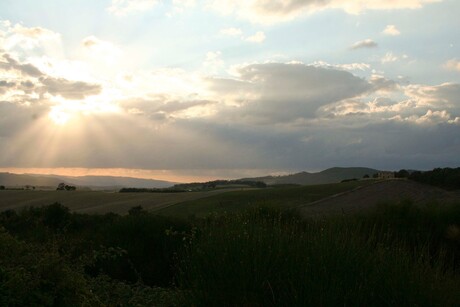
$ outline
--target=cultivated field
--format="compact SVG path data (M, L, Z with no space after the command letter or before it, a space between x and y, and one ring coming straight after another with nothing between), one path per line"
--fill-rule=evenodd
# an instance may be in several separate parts
M374 209L377 206L383 204L398 203L406 201L411 201L418 205L425 205L430 204L435 205L442 205L448 203L460 202L460 196L459 192L450 192L442 189L408 180L387 180L383 181L378 181L373 184L358 187L358 188L340 193L306 204L298 207L304 216L332 214L350 214Z
M15 190L8 190L0 191L0 211L11 209L15 210L31 206L38 207L48 205L56 202L68 207L71 211L81 213L93 213L102 214L110 212L121 214L126 214L131 207L138 206L142 206L145 210L153 211L161 209L181 202L200 199L229 191L230 190L218 190L202 192L166 193L124 193L93 191L37 191Z
M236 212L246 209L261 207L284 209L299 208L304 215L346 214L371 209L379 204L399 202L403 200L412 200L418 204L456 202L460 202L460 196L458 192L452 192L406 180L390 180L384 181L365 180L349 182L308 186L283 186L260 189L221 189L199 192L165 193L125 193L94 191L33 191L11 190L0 191L0 211L11 209L15 210L31 206L38 207L48 205L56 202L68 207L72 212L102 214L110 212L121 214L126 214L131 207L141 206L146 210L163 215L185 218L192 216L206 216L212 213L225 213Z

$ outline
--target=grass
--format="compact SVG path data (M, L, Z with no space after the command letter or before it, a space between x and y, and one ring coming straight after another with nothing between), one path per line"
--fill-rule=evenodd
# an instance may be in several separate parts
M130 210L129 215L121 216L116 214L92 215L74 213L59 204L19 211L0 212L0 305L17 306L28 305L91 306L309 306L460 306L460 204L423 206L408 201L384 205L355 216L325 216L309 219L303 218L293 210L297 205L355 188L363 182L349 182L341 184L300 187L280 187L260 190L229 192L203 199L199 202L186 203L169 208L183 217L190 213L205 217L186 220L147 212L138 207ZM226 201L229 205L220 207L215 203ZM185 206L191 211L185 213L179 210Z
M432 228L444 228L449 222L434 220L426 236L414 244L404 238L411 233L414 220L423 223L419 217L430 212L419 215L386 208L384 217L359 217L355 219L333 218L305 221L293 216L286 216L279 212L262 209L210 218L203 224L183 254L179 266L179 283L184 290L182 299L190 306L368 306L459 306L460 278L444 249L448 249L452 257L459 256L454 243L439 246L435 253L430 249L437 238L430 236ZM393 220L403 216L413 219L406 228L393 227Z
M200 199L187 201L156 211L156 213L163 215L186 218L191 216L200 217L204 217L212 213L227 213L236 212L247 209L260 207L273 208L288 209L336 194L374 183L376 181L370 180L364 181L357 181L334 184L330 184L306 186L286 186L274 187L263 189L229 192Z
M0 211L11 209L18 210L32 206L36 207L48 205L54 203L60 203L67 207L73 212L99 214L104 214L109 212L113 212L119 214L126 214L131 207L137 206L141 205L146 210L153 211L170 205L189 200L202 198L225 192L225 190L219 190L199 192L183 193L118 193L98 191L43 191L5 190L0 192Z

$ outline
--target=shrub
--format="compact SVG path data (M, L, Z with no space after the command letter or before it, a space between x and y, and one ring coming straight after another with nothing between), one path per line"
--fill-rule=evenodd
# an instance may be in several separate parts
M460 283L429 261L429 254L421 249L418 255L413 255L402 241L385 242L373 235L363 236L361 223L338 218L303 222L291 217L287 219L278 212L254 211L248 213L232 215L210 219L200 227L197 235L183 252L179 266L179 283L184 290L184 300L192 306L325 306L348 305L356 306L453 305L459 302L456 290Z

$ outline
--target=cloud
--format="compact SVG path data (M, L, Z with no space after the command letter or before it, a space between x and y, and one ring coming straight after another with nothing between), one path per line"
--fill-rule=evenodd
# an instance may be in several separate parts
M460 113L460 84L456 83L444 83L442 84L433 86L425 85L410 85L405 88L405 94L409 97L417 101L421 104L433 108L451 108L455 110Z
M397 61L399 58L396 56L391 52L387 52L383 58L382 56L381 62L382 64L387 63L389 63Z
M409 58L408 55L404 54L399 56L394 54L391 52L387 52L380 60L382 64L391 63L401 60L406 60Z
M399 88L397 83L393 80L388 79L383 76L377 75L373 75L372 74L369 80L370 84L372 84L374 91L382 91L391 92L395 91Z
M222 55L223 54L219 51L215 51L217 52L207 52L206 54L206 58L203 64L205 71L209 74L215 74L224 67L224 62L221 57Z
M50 94L55 96L58 95L62 96L63 98L76 100L83 99L88 96L97 95L101 93L101 86L98 84L91 84L81 81L71 81L61 78L44 77L39 79L43 85L43 91Z
M220 34L230 36L241 36L242 34L242 30L238 28L231 27L229 28L225 28L220 30Z
M14 50L16 52L25 52L30 53L41 49L56 53L61 52L61 38L59 34L48 29L37 27L26 27L21 24L12 25L10 21L0 22L0 42L3 49L10 52Z
M36 100L38 95L43 100L43 95L48 94L55 96L59 95L64 98L71 99L82 99L88 96L99 94L102 89L101 85L88 83L83 81L74 81L62 78L57 78L47 75L39 70L33 65L29 63L22 63L15 59L9 53L3 53L0 58L4 60L0 62L0 92L4 95L8 95L10 102L16 102L20 103L27 101ZM2 80L2 76L4 72L8 72L11 80Z
M196 100L192 98L182 98L171 95L164 94L162 95L156 95L148 97L148 99L140 97L139 98L135 97L117 102L120 106L128 111L128 113L146 116L153 120L160 121L170 119L198 118L210 116L210 115L214 114L214 109L211 107L216 104L216 101L206 100Z
M35 77L39 77L43 75L43 73L38 69L34 66L28 63L24 64L19 63L18 61L12 58L10 54L6 53L2 54L3 61L0 61L0 69L8 71L13 70L20 72L22 75L26 76Z
M311 65L319 67L330 68L345 70L352 71L358 70L363 71L370 69L370 65L366 63L357 63L337 64L332 64L322 61L316 61L311 64Z
M399 30L397 29L395 25L387 25L385 29L382 32L383 34L393 36L397 36L401 34Z
M260 43L264 41L266 37L265 36L264 32L260 31L258 31L253 35L246 38L245 39L246 41L256 43Z
M146 11L151 9L159 3L159 0L112 0L111 6L107 10L112 14L118 16L124 16L133 13Z
M259 23L273 23L285 21L309 14L328 9L340 9L350 14L358 14L367 10L413 9L423 7L425 4L442 1L440 0L402 0L398 1L378 0L369 1L365 0L211 0L207 1L207 7L225 14L236 14L238 17Z
M253 64L239 67L236 71L238 74L235 79L216 78L208 80L210 89L230 107L222 112L233 119L242 118L249 121L254 121L265 124L271 124L279 122L291 122L301 118L314 118L316 112L321 106L345 99L358 96L373 88L370 83L345 71L312 66L301 64L265 63L267 64Z
M350 48L354 50L358 49L367 48L375 48L379 45L371 39L364 39L366 40L359 41L353 44Z
M448 60L443 66L445 69L455 71L460 71L460 60L459 60L455 58L454 59Z
M122 50L117 46L110 42L102 40L94 36L88 36L82 40L81 44L83 47L86 54L90 57L98 61L102 61L108 64L112 64L118 60L123 54Z
M248 36L245 37L242 30L238 28L231 27L229 28L225 28L220 30L220 34L223 35L236 37L240 37L242 40L253 43L262 43L266 38L265 33L262 31L257 31L255 34Z

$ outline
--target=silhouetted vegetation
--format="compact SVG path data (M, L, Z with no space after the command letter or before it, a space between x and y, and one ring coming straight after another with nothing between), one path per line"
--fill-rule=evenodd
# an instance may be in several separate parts
M176 193L187 192L187 191L183 189L173 188L123 188L118 191L121 193Z
M168 188L153 188L149 189L145 188L124 188L120 189L119 193L176 193L198 191L205 191L217 189L234 188L264 188L268 186L262 181L238 180L213 180L215 181L201 182L185 183L177 184L172 187Z
M356 181L358 181L358 179L354 178L350 179L345 179L340 182L343 183Z
M64 183L60 183L56 189L57 190L74 191L76 190L76 187L74 186L68 185Z
M4 190L7 188L5 186L1 185L0 186L0 190Z
M184 300L193 306L312 306L454 306L460 303L458 288L460 284L457 259L459 254L458 245L460 236L457 223L460 219L459 207L417 209L409 203L402 206L383 207L373 215L351 218L327 218L320 220L304 220L294 215L265 209L208 218L192 238L179 265L180 269L179 283L182 288L189 290L183 292ZM448 230L456 226L457 232ZM446 231L452 235L446 237Z
M439 187L450 190L460 189L460 168L436 168L431 171L427 171L423 172L417 171L410 173L409 179L422 183L431 185Z
M174 188L189 190L206 190L219 188L232 187L245 187L260 188L264 188L268 186L262 181L240 180L217 180L201 183L194 183L178 184L174 185Z
M382 206L371 214L351 217L332 217L312 220L300 218L294 211L256 208L187 221L153 215L139 206L132 208L125 217L114 214L86 215L73 213L58 203L39 208L29 208L18 212L10 210L0 213L0 305L5 306L198 306L278 306L371 305L375 306L418 305L454 306L460 303L458 293L459 281L460 206L430 206L422 208L406 203Z
M404 169L402 169L396 172L395 173L395 178L409 178L410 174L410 172Z

